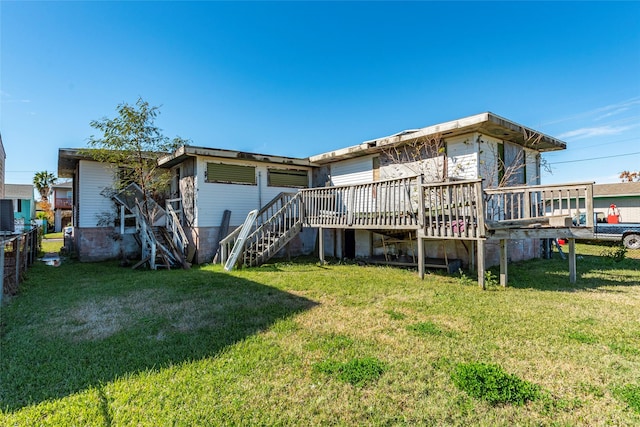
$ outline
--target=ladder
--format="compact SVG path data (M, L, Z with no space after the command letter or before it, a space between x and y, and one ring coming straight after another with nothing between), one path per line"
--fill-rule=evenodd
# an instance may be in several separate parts
M244 245L247 237L252 229L258 214L258 210L252 210L248 215L243 225L239 235L235 242L232 250L229 257L226 262L224 268L225 271L231 271L237 260L240 255L244 250Z

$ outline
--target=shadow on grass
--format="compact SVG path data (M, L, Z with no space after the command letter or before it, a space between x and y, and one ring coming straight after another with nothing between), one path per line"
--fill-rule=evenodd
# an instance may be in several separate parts
M30 272L22 293L2 308L0 327L0 409L11 411L52 399L58 399L124 376L215 356L229 346L267 329L274 323L314 307L314 302L269 286L210 270L197 268L187 271L133 271L108 263L91 264L69 263L57 268L37 265Z
M576 260L577 278L576 283L569 283L569 267L568 260L562 260L558 258L548 259L537 259L509 264L509 286L514 288L566 292L572 292L580 290L605 290L603 288L610 288L632 286L637 286L640 279L640 262L636 259L628 258L618 262L606 257L591 255L579 255ZM499 269L491 268L495 275L499 274ZM630 275L629 271L634 271L639 273ZM615 291L607 289L607 293Z

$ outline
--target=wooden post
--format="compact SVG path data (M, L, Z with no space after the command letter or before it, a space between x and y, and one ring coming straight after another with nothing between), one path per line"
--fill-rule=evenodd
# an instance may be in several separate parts
M319 256L320 264L325 264L324 243L324 230L321 226L318 230L318 236Z
M424 247L425 240L422 235L422 231L418 231L417 235L418 257L418 271L420 279L424 279L425 266L425 262Z
M500 285L506 288L508 281L507 261L508 259L507 255L508 241L505 239L501 239L500 242Z
M569 279L572 284L576 282L577 273L576 272L576 259L575 242L575 238L568 239L569 243Z
M477 266L478 284L483 290L486 289L485 280L485 239L481 239L477 241Z
M120 234L123 235L124 235L125 229L125 207L126 206L122 205L120 207Z
M423 185L424 181L423 175L420 175L417 180L418 186L418 224L421 228L425 227L425 217L426 211Z
M14 241L15 264L16 272L15 276L16 282L16 290L20 283L20 276L21 262L20 260L21 256L21 252L20 248L21 244L21 236L18 236Z
M470 243L469 258L469 269L467 270L471 271L475 270L476 266L476 259L475 255L476 247L476 241L471 239Z

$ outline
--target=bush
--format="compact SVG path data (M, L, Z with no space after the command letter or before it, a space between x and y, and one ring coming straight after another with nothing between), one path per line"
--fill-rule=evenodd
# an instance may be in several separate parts
M504 372L500 366L480 363L470 363L468 364L458 364L452 375L452 379L456 387L464 391L473 397L484 400L493 405L504 403L510 403L521 405L528 401L532 401L538 399L541 395L539 387L536 385L520 379L517 376Z
M360 387L378 379L386 370L386 365L382 362L375 358L366 357L368 358L355 358L347 362L343 363L332 360L327 360L314 365L314 371L334 376L340 380Z
M605 258L607 258L617 262L623 261L626 257L627 251L626 247L623 245L615 245L617 246L607 247L602 250L600 255Z

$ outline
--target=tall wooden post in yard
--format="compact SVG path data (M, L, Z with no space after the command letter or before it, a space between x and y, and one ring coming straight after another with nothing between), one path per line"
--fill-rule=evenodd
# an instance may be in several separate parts
M477 268L478 284L483 290L486 289L485 280L485 240L480 238L477 242Z
M577 274L576 264L576 260L575 239L573 238L568 239L569 245L569 279L572 284L576 282Z
M500 242L500 283L503 287L507 286L508 279L507 262L508 258L507 254L508 242L506 239L501 239Z

